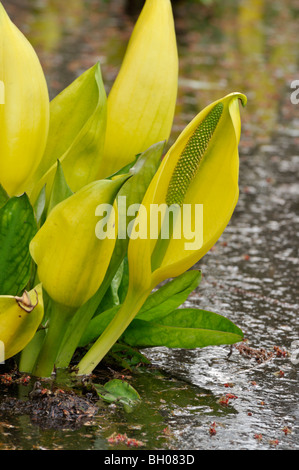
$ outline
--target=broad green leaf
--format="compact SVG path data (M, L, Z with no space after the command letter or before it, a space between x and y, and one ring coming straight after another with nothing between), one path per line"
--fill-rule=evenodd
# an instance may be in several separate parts
M165 317L156 322L149 322L135 319L126 330L122 338L127 344L136 347L155 347L162 346L170 348L179 348L192 349L215 345L232 344L243 340L243 334L241 330L228 319L218 314L194 308L186 308L184 309L178 309Z
M190 294L199 284L201 276L201 272L193 270L195 271L189 271L170 281L159 289L151 293L138 314L136 318L149 321L165 316L166 316L176 308L183 304ZM80 346L84 346L97 339L117 313L120 307L121 306L117 305L100 314L95 316L90 322L81 339Z
M29 251L29 244L37 230L37 226L33 209L26 194L19 197L14 197L8 200L6 204L0 209L0 295L17 295L25 288L30 278L32 262Z
M180 276L165 284L148 297L148 298L144 305L136 317L137 318L142 320L151 321L162 318L170 313L183 304L187 299L190 293L194 291L198 286L201 280L201 272L196 270L191 270L184 273Z
M30 183L31 190L30 199L35 201L42 187L47 183L47 198L49 195L56 171L56 161L60 160L67 183L74 192L96 179L104 144L107 117L106 94L103 83L99 63L86 71L64 90L51 102L50 111L50 126L47 146L42 160Z
M124 381L117 379L113 379L105 384L104 386L99 385L95 385L96 390L99 396L104 400L110 403L113 402L119 402L124 406L126 411L128 412L132 411L132 407L140 401L140 397L138 393L131 385Z

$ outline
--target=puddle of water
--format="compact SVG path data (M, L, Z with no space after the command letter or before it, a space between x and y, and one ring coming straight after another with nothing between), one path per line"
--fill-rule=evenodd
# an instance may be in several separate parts
M189 299L186 305L194 305L223 314L240 326L252 347L272 351L274 346L290 352L291 356L276 358L261 365L243 356L235 348L228 359L229 347L216 347L193 351L160 349L145 350L153 363L171 375L163 377L149 373L138 374L131 380L145 402L129 415L118 408L107 408L109 415L77 430L42 430L27 417L16 417L12 420L1 419L1 447L23 448L108 449L107 438L114 432L121 432L146 442L146 448L207 449L298 449L298 320L298 243L299 105L292 104L290 98L290 82L299 79L297 37L299 10L298 1L244 0L240 2L216 2L214 9L206 10L197 4L175 3L175 13L181 61L179 95L171 142L202 107L231 91L239 91L248 95L248 106L241 110L243 126L240 148L240 200L229 226L215 247L197 264L203 273L202 283ZM124 15L122 1L103 2L99 0L63 2L56 1L3 1L3 4L37 49L53 96L84 70L100 59L107 90L116 75L133 22L132 18ZM237 397L229 401L229 406L221 406L218 399L230 392ZM217 433L211 437L209 430L213 422ZM283 432L288 427L292 433ZM261 433L262 439L255 439Z

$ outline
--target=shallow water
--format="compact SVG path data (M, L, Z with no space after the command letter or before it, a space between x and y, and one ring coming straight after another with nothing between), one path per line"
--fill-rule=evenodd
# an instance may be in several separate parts
M144 371L129 379L142 396L143 404L130 414L117 407L104 406L103 415L77 430L59 430L43 429L27 417L1 418L0 426L2 433L0 448L112 449L106 439L114 432L125 433L144 442L146 449L298 449L298 363L299 357L298 316L298 244L299 105L291 102L291 82L299 78L297 37L299 12L298 0L278 1L244 0L240 2L216 2L215 8L203 8L199 5L176 2L175 11L180 57L180 87L172 140L203 106L229 92L240 91L248 96L248 106L240 111L243 124L240 148L240 198L232 220L218 243L198 264L203 273L202 283L186 303L225 315L240 327L252 349L271 351L276 346L289 353L286 357L275 357L261 364L243 355L234 347L230 356L228 347L210 347L195 351L159 349L145 350L146 354L163 373ZM117 72L134 19L124 14L123 1L103 2L99 0L63 2L53 1L3 1L4 6L37 49L45 71L52 97L97 59L101 61L104 79L108 90ZM219 402L228 393L234 395L226 406ZM18 393L27 394L26 387L21 387ZM216 435L209 435L212 424Z

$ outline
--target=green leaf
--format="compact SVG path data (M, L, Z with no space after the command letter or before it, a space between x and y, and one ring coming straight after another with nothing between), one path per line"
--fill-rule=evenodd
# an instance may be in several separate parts
M50 111L50 125L47 146L42 161L34 175L31 182L32 189L31 200L35 201L42 187L47 183L47 198L48 200L57 167L56 162L60 160L67 183L74 192L89 183L97 179L97 175L104 144L107 114L107 100L99 63L86 71L64 90L51 102Z
M72 195L73 193L69 187L65 179L63 170L60 162L58 159L57 164L57 168L54 179L49 202L47 216L55 206Z
M41 190L39 195L34 205L34 210L36 218L37 223L41 225L42 225L46 217L46 184Z
M194 308L187 308L183 309L178 309L170 314L156 322L149 322L135 319L126 330L122 338L127 344L136 347L152 347L163 346L171 348L179 348L192 349L215 345L229 344L233 344L243 339L243 334L241 330L228 319L218 314Z
M136 317L136 319L149 320L157 319L165 316L184 303L190 294L199 284L201 277L201 271L191 270L172 280L155 291L151 293ZM91 320L80 341L80 346L84 346L91 342L95 341L105 329L116 314L121 306L117 305L97 315Z
M122 262L119 267L119 268L114 276L110 285L103 298L97 311L97 314L101 312L105 311L115 306L116 305L120 305L119 290L122 281L124 269L124 262Z
M201 280L201 272L196 270L189 270L161 287L150 295L142 308L135 318L137 319L151 321L162 318L170 313L180 306L186 301L190 294L192 292L197 288Z
M34 236L37 230L37 226L33 209L26 194L19 197L14 197L8 200L6 204L0 209L0 295L17 295L25 288L30 278L32 261L29 251L29 243Z
M138 159L141 154L137 154L139 155L136 155L134 160L126 165L116 172L111 175L107 177L107 179L111 179L116 177L117 176L129 173L132 168L136 163Z
M126 411L128 412L132 411L132 407L140 401L140 397L138 393L131 385L124 381L117 379L115 379L108 382L103 386L99 385L95 385L96 390L99 396L104 400L110 403L113 402L119 402L124 406Z

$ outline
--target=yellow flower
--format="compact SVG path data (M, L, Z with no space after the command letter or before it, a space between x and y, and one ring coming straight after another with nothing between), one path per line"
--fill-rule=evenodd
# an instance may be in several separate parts
M96 292L105 276L115 244L116 238L113 234L116 222L115 210L111 212L107 225L112 234L111 238L107 236L103 241L97 238L95 229L97 220L95 215L97 206L101 204L108 204L113 205L115 197L119 189L128 176L126 175L113 180L101 180L91 183L56 206L52 210L44 224L30 243L30 253L38 268L38 276L45 290L54 301L68 308L75 309L79 307L89 299Z
M102 180L91 183L83 188L54 207L50 213L44 224L30 243L30 252L38 270L38 276L50 298L50 317L46 337L34 368L33 372L36 376L47 377L51 375L57 355L67 327L77 309L93 296L103 281L113 252L116 240L116 206L114 202L117 193L124 182L128 179L128 174L111 180ZM97 207L101 204L107 204L107 207L112 208L102 220L106 220L106 228L107 236L103 239L98 238L96 232L96 217Z
M102 335L79 363L78 374L89 374L118 339L136 315L153 288L166 279L177 276L191 268L214 244L223 232L231 217L237 202L239 193L238 182L239 163L238 146L241 128L238 99L245 105L246 97L239 93L233 93L211 104L198 114L182 133L168 152L147 190L134 225L128 249L129 275L129 286L127 296L122 306ZM153 220L153 208L163 207L162 216ZM168 236L163 237L163 231L168 222ZM185 221L184 207L190 210ZM197 215L196 207L200 209ZM174 212L167 210L173 208Z
M41 283L37 287L29 292L24 292L22 297L4 296L0 296L0 341L3 343L0 346L4 346L4 356L6 360L19 352L30 342L37 330L42 320L44 312L42 289Z
M47 203L50 197L57 167L57 159L60 163L66 180L73 193L77 191L86 185L96 180L101 156L103 152L106 127L106 94L102 78L100 64L98 63L82 74L50 102L50 123L47 143L43 157L37 169L28 182L28 192L31 200L34 204L45 185L46 187Z
M177 276L191 267L212 247L219 238L230 220L238 200L239 190L238 184L239 164L238 146L241 130L239 108L239 98L245 105L246 97L239 93L232 93L211 104L201 111L185 129L168 152L150 185L142 203L143 209L135 223L147 227L147 239L139 237L129 243L128 256L130 267L131 284L136 289L151 289L167 278ZM176 206L178 211L174 218L173 232L178 234L165 240L152 236L151 230L159 234L162 229L162 221L157 227L156 220L152 218L154 207L167 207ZM196 215L196 204L201 206L202 214L199 207ZM164 215L165 221L168 214L166 210ZM199 218L197 227L195 218Z
M0 2L0 81L5 103L0 105L0 183L10 196L22 194L27 180L37 167L42 157L45 147L48 132L49 120L49 100L46 82L39 60L31 45L15 25L11 21Z
M147 0L133 31L121 68L108 97L107 108L107 128L104 152L101 166L98 177L103 178L113 173L132 161L136 155L144 151L152 145L160 141L168 140L173 122L177 94L178 74L178 58L174 24L170 0Z

